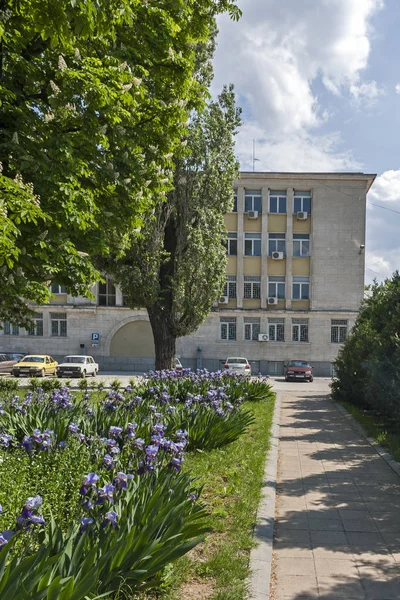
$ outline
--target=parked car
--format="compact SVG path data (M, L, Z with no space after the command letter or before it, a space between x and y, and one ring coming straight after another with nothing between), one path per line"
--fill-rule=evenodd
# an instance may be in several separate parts
M45 377L46 374L55 374L58 363L50 355L26 355L18 362L13 367L12 372L15 377L24 376L36 376Z
M96 376L99 370L99 366L91 356L73 355L69 355L64 357L62 361L57 368L57 377L63 377L67 376L76 377L81 377L83 378L89 375Z
M4 354L17 362L21 359L29 353L26 352L11 351L3 350L5 351L0 350L0 354Z
M14 359L9 355L4 354L0 354L0 373L11 373L13 367L18 361Z
M224 367L225 371L230 372L234 372L240 374L246 375L247 376L251 376L251 367L248 360L242 357L228 357L225 362Z
M288 363L285 367L285 381L294 380L304 380L312 382L313 380L313 369L311 365L307 361L297 360L293 360Z

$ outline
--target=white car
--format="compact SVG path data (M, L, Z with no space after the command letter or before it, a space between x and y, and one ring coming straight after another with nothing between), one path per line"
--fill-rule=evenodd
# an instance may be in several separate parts
M96 376L99 370L99 366L91 356L73 355L65 356L61 363L58 364L57 371L57 377L81 377L83 378L89 375Z
M242 357L230 357L225 360L224 368L226 372L233 372L247 376L251 376L251 367L248 360Z

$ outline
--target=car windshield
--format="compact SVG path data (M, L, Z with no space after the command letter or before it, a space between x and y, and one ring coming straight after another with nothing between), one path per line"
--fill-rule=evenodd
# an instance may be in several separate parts
M63 360L64 363L77 363L81 364L85 363L85 357L81 356L65 356Z
M45 361L44 357L36 356L30 356L23 358L21 362L32 363L44 363Z
M228 358L227 362L231 364L247 364L247 359L243 358Z
M301 361L291 361L288 366L291 367L310 367L310 366L307 362Z

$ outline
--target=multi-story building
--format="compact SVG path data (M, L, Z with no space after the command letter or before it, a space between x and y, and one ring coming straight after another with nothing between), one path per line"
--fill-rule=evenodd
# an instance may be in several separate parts
M228 258L226 287L207 319L195 334L178 340L177 353L184 366L201 366L213 370L221 367L227 356L245 356L251 361L254 372L282 375L284 363L292 358L311 361L316 375L330 375L338 350L354 323L364 291L366 196L376 176L359 173L264 173L242 172L239 180L235 182L235 203L233 212L225 216L228 233L227 250ZM6 322L0 336L0 350L22 350L28 352L46 352L57 357L69 353L85 352L94 355L103 368L142 371L154 367L154 345L146 310L132 310L125 306L122 294L108 278L106 283L95 284L93 291L96 300L69 297L61 286L52 286L54 297L50 305L39 307L35 327L30 331L25 331Z

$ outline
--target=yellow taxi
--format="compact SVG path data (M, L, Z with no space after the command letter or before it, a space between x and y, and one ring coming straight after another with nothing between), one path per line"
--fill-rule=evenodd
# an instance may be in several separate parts
M58 364L50 355L26 355L17 363L13 367L12 372L15 377L24 376L34 376L45 377L46 374L56 374L56 371Z

